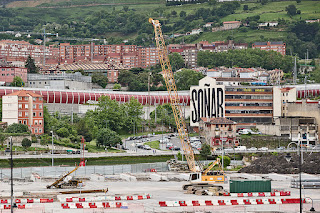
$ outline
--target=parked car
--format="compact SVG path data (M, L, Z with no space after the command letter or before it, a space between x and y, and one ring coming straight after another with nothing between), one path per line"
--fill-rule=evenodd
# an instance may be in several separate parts
M266 147L262 147L257 149L260 151L268 151L268 148Z
M166 148L172 147L174 145L171 143L167 143L166 146Z
M252 147L247 150L249 151L255 151L259 150L255 147Z
M245 151L246 150L246 146L239 146L235 148L235 151Z
M144 144L143 149L147 150L151 150L151 147L149 145L145 145Z
M278 147L276 150L280 151L285 150L285 147L281 146L282 147Z
M173 150L178 151L181 149L179 147L175 146L171 149Z

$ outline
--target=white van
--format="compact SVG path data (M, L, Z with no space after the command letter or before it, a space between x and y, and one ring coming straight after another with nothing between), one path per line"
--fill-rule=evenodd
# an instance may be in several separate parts
M246 151L246 146L239 146L235 148L235 151Z

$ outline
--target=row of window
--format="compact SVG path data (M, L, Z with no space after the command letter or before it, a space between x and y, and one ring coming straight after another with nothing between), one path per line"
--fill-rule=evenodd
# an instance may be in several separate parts
M267 107L267 106L271 107L272 105L272 103L225 103L225 106L256 106L260 107L263 106Z
M227 95L226 94L225 99L272 99L273 96L271 95Z
M22 108L27 109L28 109L28 104L19 104L18 107L20 109L24 109ZM42 109L42 104L33 104L33 109Z
M29 112L23 112L19 111L19 117L29 117ZM37 117L38 114L38 117L42 117L43 113L42 115L42 112L38 112L37 114L37 112L33 112L33 117Z
M272 110L226 110L225 113L236 114L272 114Z
M27 96L24 97L20 96L19 95L18 100L29 100L29 97ZM33 101L38 101L36 100L42 101L43 100L42 97L36 98L38 97L33 97Z

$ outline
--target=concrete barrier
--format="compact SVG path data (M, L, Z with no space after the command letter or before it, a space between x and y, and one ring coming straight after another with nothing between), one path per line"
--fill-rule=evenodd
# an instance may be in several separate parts
M120 179L127 180L125 181L133 182L137 181L136 177L128 174L120 174Z
M149 174L151 175L149 176L152 181L168 181L168 178L165 176L163 176L158 174L152 173L153 174Z

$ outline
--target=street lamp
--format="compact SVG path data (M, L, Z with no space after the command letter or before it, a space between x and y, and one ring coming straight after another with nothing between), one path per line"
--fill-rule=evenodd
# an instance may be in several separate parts
M54 165L54 160L53 153L54 155L53 150L53 130L49 132L52 134L52 168Z
M299 159L298 157L299 163L299 190L300 206L300 213L302 213L302 190L301 175L301 158L300 145L299 147ZM292 157L291 157L290 153L287 153L286 157L285 155L285 158L287 161L289 163Z
M17 207L16 203L13 203L13 163L12 148L12 137L11 135L9 139L10 141L10 156L11 172L11 204L10 208L11 206L10 210L11 208L11 213L13 213L13 208L16 208Z
M312 206L309 211L311 212L315 212L315 210L313 206L313 199L310 197L305 197L311 199L312 203Z

